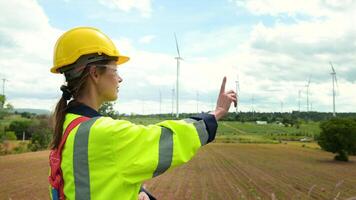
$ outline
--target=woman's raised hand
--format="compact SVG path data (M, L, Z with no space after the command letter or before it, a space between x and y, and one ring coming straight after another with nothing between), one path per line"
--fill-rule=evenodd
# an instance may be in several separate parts
M227 77L224 77L222 83L217 102L216 108L214 112L211 114L214 114L216 119L218 120L222 118L223 116L227 114L232 102L234 102L234 105L236 108L237 104L237 95L235 91L231 90L225 92L226 78Z

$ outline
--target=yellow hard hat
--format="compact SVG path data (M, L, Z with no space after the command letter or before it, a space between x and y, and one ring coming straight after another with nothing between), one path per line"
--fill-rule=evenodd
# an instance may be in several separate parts
M50 71L53 73L59 73L59 69L65 66L75 63L77 59L84 55L96 53L100 55L104 54L111 57L117 57L117 65L127 62L129 59L129 57L121 55L118 50L115 46L111 39L99 30L95 28L89 27L79 27L70 30L64 33L57 41L54 49L53 66Z

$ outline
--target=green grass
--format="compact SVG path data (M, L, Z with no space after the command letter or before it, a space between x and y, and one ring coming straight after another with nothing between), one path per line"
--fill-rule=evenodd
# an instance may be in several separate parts
M228 135L247 134L266 135L277 134L300 135L306 136L319 135L320 132L319 123L315 123L301 124L299 130L295 127L287 127L275 124L259 125L252 123L231 122L222 121L224 122L219 122L218 133L220 135Z
M220 135L216 137L215 142L222 143L258 143L271 144L275 144L280 142L273 140L272 140L263 136L255 135Z
M11 115L4 118L5 119L0 119L0 126L7 127L11 124L12 121L22 121L31 120L29 119L20 117L22 116L20 115Z
M251 122L247 123L235 122L227 121L219 122L219 125L217 133L218 141L227 142L253 143L277 143L281 141L298 141L303 138L307 137L312 139L316 136L320 134L319 123L313 123L301 124L299 128L293 127L287 127L276 124L272 124L260 125Z
M280 143L280 141L298 141L303 138L307 137L312 138L320 133L319 123L311 122L313 123L305 123L301 124L299 128L293 127L287 127L275 124L259 125L255 123L250 122L246 123L227 121L219 121L219 123L216 142L220 142L231 143L237 142L242 143ZM133 123L138 124L147 125L151 124L155 124L166 119L152 118L148 118L139 117L135 118L131 117L122 117L119 119L127 120Z

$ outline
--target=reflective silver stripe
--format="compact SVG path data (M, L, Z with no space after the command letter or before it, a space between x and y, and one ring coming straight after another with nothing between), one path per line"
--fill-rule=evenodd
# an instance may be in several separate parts
M155 177L165 172L171 165L173 153L173 133L170 129L163 127L161 129L161 133L159 145L159 160L158 165L153 175L153 177Z
M74 139L74 145L73 166L74 170L75 192L75 200L90 200L90 181L89 174L88 151L88 147L89 135L90 129L93 124L99 117L94 117L89 120L84 122L80 124Z
M198 133L200 141L202 146L206 144L209 138L209 134L208 134L206 126L203 120L196 120L189 118L183 120L188 123L192 123L195 127Z

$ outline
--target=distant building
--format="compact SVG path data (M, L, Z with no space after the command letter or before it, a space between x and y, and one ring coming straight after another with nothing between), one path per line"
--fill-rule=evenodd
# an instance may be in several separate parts
M266 125L267 123L267 121L256 121L256 124L261 125Z
M277 121L274 123L280 126L284 126L284 124L282 122L278 121Z
M306 137L299 140L302 142L310 142L314 139Z

